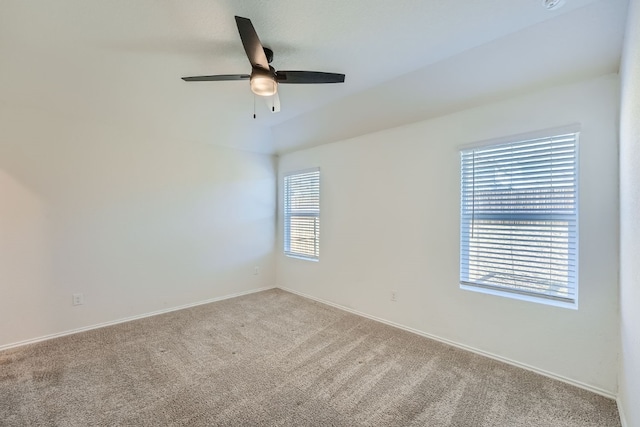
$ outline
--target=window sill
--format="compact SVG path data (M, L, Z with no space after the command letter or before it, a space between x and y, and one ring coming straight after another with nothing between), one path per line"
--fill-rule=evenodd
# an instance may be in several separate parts
M577 310L578 306L577 302L566 302L528 295L513 293L507 291L503 291L473 286L464 284L460 284L460 289L475 292L497 296L509 298L524 301L564 308Z
M290 258L298 259L306 261L317 262L319 262L319 258L306 257L301 255L287 254L285 253L284 255Z

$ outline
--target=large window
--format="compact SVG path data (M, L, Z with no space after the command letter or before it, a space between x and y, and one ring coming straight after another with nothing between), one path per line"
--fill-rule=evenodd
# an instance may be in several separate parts
M284 176L284 251L286 255L314 260L319 260L319 240L320 224L319 220L320 206L320 170L314 169L296 172Z
M577 132L568 132L553 136L465 149L461 151L461 247L460 278L462 287L488 290L567 303L573 305L577 299L577 222L578 218L577 165Z

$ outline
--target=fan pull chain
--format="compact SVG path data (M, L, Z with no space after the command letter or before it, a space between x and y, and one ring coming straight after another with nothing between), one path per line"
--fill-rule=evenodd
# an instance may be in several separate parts
M253 118L256 119L256 97L254 93L253 100Z

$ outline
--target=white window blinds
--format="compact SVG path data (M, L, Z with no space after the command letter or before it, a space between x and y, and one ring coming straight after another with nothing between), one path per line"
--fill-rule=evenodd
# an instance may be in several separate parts
M320 187L320 170L316 169L292 173L284 176L284 251L286 255L318 260L319 256L319 235Z
M461 151L461 284L575 303L577 289L577 221L578 217L577 184L577 132L567 134L465 150Z

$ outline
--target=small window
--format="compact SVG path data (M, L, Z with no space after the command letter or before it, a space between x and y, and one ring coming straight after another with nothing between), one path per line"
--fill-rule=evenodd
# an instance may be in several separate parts
M578 133L567 133L554 136L461 150L461 249L460 272L461 287L490 290L503 294L541 298L545 301L554 300L574 305L577 297L577 242L578 236L577 147Z
M289 174L284 177L284 253L290 256L313 260L319 260L319 239L320 225L319 221L320 205L320 170L316 169L302 171Z

